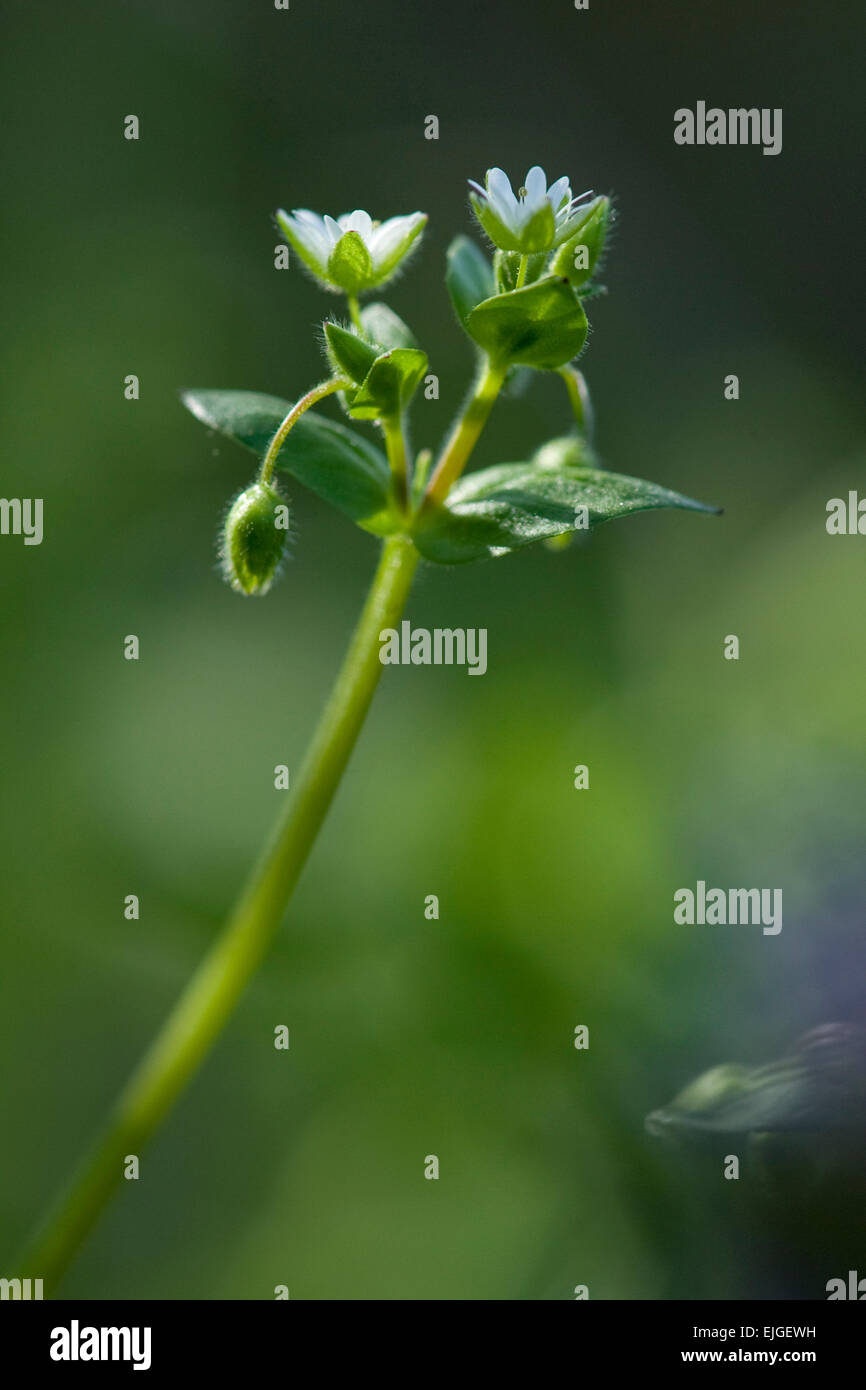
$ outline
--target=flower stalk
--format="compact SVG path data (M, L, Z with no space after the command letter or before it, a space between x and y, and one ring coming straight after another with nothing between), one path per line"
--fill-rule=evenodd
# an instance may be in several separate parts
M428 487L424 505L443 504L451 488L463 470L487 420L507 374L507 366L492 363L489 358L484 358L472 395L465 409L457 421L438 461Z
M383 543L379 563L354 635L283 816L218 939L197 970L119 1098L105 1128L64 1195L16 1266L23 1276L41 1278L49 1297L121 1180L124 1157L131 1152L139 1155L216 1039L270 945L348 763L383 669L379 659L381 630L399 625L419 556L409 538L394 535Z
M262 462L258 480L264 484L270 483L276 464L277 457L289 433L299 418L313 405L338 391L348 389L351 383L344 379L334 378L323 382L312 388L290 410L272 438Z

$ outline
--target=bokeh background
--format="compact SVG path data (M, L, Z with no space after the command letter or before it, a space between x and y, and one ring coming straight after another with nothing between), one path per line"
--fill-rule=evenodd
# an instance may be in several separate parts
M5 3L2 102L6 327L2 340L3 495L45 498L45 543L0 539L3 860L1 1254L8 1259L98 1128L114 1095L210 942L278 808L273 764L297 766L362 599L376 544L310 495L292 491L299 536L286 577L265 602L239 601L216 576L214 538L224 503L253 473L250 456L201 430L176 401L179 386L237 386L294 396L319 377L317 325L331 302L298 272L273 269L275 207L431 213L423 250L390 299L428 347L442 397L414 408L415 443L436 442L462 399L472 360L441 285L446 244L470 225L464 181L499 163L519 179L531 162L617 197L620 218L585 359L605 462L725 506L723 519L655 513L603 529L586 546L421 573L408 610L416 625L488 628L489 672L390 668L349 773L271 955L222 1039L62 1284L62 1296L96 1298L272 1298L275 1284L312 1299L566 1299L584 1282L593 1298L811 1298L866 1257L862 1179L795 1176L788 1187L722 1181L720 1154L668 1150L643 1132L644 1117L708 1065L773 1059L806 1027L864 1016L864 539L826 536L825 502L865 483L856 362L862 353L861 99L853 77L863 34L860 8L780 2L511 5L293 2L288 12L235 0L34 6ZM725 886L782 886L784 931L675 927L671 894L699 878ZM674 146L673 111L697 102L784 108L784 152ZM557 382L539 378L524 399L497 405L477 462L517 460L569 423ZM141 921L123 920L123 896L140 894ZM291 1027L291 1052L274 1052L275 1024ZM140 662L121 659L126 633L140 636ZM572 789L574 764L590 765L590 791ZM137 144L121 138L126 113L142 122ZM740 636L740 662L722 659L726 634ZM742 398L724 401L723 378L738 373ZM141 377L141 400L123 400L128 372ZM423 1180L426 1154L440 1156L440 1181ZM590 1026L589 1052L571 1046L578 1023ZM439 116L439 142L423 139L425 115ZM440 921L423 918L428 893L440 895Z

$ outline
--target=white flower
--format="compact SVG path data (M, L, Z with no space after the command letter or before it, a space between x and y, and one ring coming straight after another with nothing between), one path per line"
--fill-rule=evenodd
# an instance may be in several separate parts
M586 215L587 206L595 200L592 190L573 198L567 177L560 177L548 189L545 171L539 166L533 166L527 173L524 184L516 196L506 173L497 167L487 171L484 187L470 179L472 205L481 226L497 247L526 254L546 252L566 239Z
M366 211L356 210L335 219L326 215L322 217L306 209L296 209L290 214L280 209L276 215L279 226L304 263L328 288L354 294L383 284L391 277L414 246L427 221L427 215L419 212L392 218L384 222L374 222Z

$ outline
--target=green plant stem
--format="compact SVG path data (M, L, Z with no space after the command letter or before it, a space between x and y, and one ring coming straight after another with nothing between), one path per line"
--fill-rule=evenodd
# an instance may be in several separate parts
M259 482L267 485L271 480L279 451L292 428L304 412L319 401L336 392L347 388L351 384L341 379L330 379L315 386L292 407L279 427L269 445L260 469Z
M525 285L529 259L528 254L522 254L520 258L515 288L520 289Z
M391 470L395 500L401 511L405 513L408 507L408 468L403 421L400 416L385 417L382 422L387 454Z
M464 412L458 420L445 446L428 487L425 504L443 504L450 489L463 470L488 417L505 379L508 366L494 365L485 357L473 394Z
M592 412L585 382L581 391L581 377L579 371L569 364L558 369L558 373L564 382L572 410L577 426L587 438L591 439L592 429Z
M412 475L412 484L411 491L413 507L418 505L425 489L433 456L430 449L425 448L420 451L416 457Z
M270 944L341 779L369 707L381 673L379 631L399 623L419 556L409 538L395 535L385 540L376 574L341 669L280 822L220 936L199 967L118 1100L107 1125L67 1191L18 1263L16 1277L42 1278L48 1296L95 1223L121 1179L124 1156L140 1153L218 1036Z
M350 316L354 325L363 336L365 333L361 316L359 301L357 295L348 294L347 299Z

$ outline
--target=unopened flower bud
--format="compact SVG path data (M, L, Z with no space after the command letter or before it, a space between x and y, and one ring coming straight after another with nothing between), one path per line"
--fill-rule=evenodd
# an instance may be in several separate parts
M256 482L243 491L231 505L224 524L221 548L221 561L225 577L235 591L247 595L266 593L275 578L285 551L288 533L289 508L273 485Z

